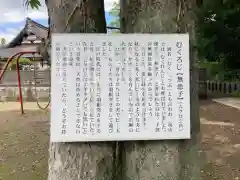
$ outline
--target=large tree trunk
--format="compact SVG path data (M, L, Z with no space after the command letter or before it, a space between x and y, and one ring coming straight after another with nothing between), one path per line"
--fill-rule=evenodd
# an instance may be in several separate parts
M91 179L106 180L113 180L114 164L114 159L113 152L115 149L112 142L106 143L51 143L49 149L49 180L87 180ZM61 33L65 32L72 33L80 33L84 32L89 33L95 32L96 33L106 33L106 23L104 13L104 1L102 0L47 0L46 4L48 8L50 27L50 33Z
M191 41L191 57L190 61L191 67L191 134L191 140L159 141L127 142L124 143L119 147L126 152L122 152L123 164L124 169L122 171L124 178L122 179L141 180L139 179L150 180L154 179L159 180L200 180L199 147L200 135L199 110L197 91L197 83L196 54L194 46L195 44L195 24L194 20L195 0L127 0L125 1L121 1L121 32L126 33L164 33L189 32Z

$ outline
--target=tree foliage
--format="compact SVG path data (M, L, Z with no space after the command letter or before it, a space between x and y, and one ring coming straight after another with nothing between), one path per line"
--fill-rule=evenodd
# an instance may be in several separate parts
M197 13L198 19L197 29L198 45L198 52L202 59L206 59L209 61L215 61L222 62L226 69L230 70L235 69L240 69L240 53L239 49L240 45L240 0L229 0L215 1L207 0Z
M20 67L18 68L22 69L22 66L27 65L32 65L33 64L31 60L26 58L20 58L19 61L19 65ZM10 69L14 70L16 69L16 64L17 60L16 59L12 59L14 60L9 64L8 68L12 68Z
M27 8L30 7L33 9L37 9L38 10L41 5L40 1L38 0L24 0L24 4Z
M114 2L113 6L109 13L113 18L113 19L110 23L110 25L114 27L118 27L119 29L120 25L120 17L119 19L120 15L120 6L119 2Z
M1 41L0 39L1 43L0 41L1 46L4 46L6 44L6 40L3 36L1 39L0 37Z

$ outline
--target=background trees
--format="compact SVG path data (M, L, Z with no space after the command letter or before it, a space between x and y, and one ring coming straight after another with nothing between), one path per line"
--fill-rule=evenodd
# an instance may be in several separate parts
M6 43L6 39L4 37L0 38L1 43L0 41L1 46L4 46Z
M120 6L119 2L114 2L113 6L109 13L113 18L114 19L110 22L110 26L116 27L120 28Z
M21 67L18 67L22 70L24 65L33 65L32 61L30 59L24 58L20 58L19 61L19 66ZM17 60L16 59L12 59L14 60L10 63L8 68L10 69L11 67L11 70L16 70L17 65L16 64Z
M205 0L203 5L197 13L198 17L197 26L197 38L198 42L197 46L200 57L200 61L208 62L208 68L213 71L219 70L219 66L221 66L221 71L218 75L224 75L223 79L231 80L232 79L240 78L239 70L240 68L240 53L239 49L240 45L240 2L237 0L229 0L215 1Z

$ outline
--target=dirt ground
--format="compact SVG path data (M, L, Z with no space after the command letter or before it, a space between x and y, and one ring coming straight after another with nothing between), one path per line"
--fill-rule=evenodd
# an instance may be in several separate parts
M202 138L202 149L205 153L206 158L206 162L202 169L202 180L240 180L240 110L209 101L202 101L200 111L202 126L201 124Z
M48 162L47 164L48 158L49 132L49 112L38 110L36 104L28 103L25 107L30 110L25 111L26 115L21 115L19 108L19 103L11 103L5 104L1 103L0 106L0 180L47 180Z
M0 103L0 180L46 180L48 167L47 163L48 155L49 133L49 111L45 111L37 110L37 106L30 103L24 107L28 109L25 115L20 115L18 103L6 104ZM202 144L202 150L205 155L206 161L202 169L202 180L240 180L240 111L211 101L202 101L200 111L201 118Z

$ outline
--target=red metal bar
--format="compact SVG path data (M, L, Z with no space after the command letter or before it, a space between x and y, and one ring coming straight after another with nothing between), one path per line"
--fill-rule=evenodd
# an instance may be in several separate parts
M17 59L17 71L18 81L19 97L21 108L21 113L24 114L23 106L22 91L21 86L21 82L19 62L20 57L25 54L34 54L38 52L32 51L24 51L26 52L21 52L17 53L9 58L5 66L4 66L3 70L0 75L0 81L1 81L11 61L17 56L18 56Z
M4 74L8 67L10 63L16 56L20 55L21 56L25 54L33 54L38 52L32 51L24 51L26 52L21 52L17 53L9 58L8 59L6 64L0 74L0 81L1 81L4 75Z
M18 83L19 95L19 99L21 107L21 113L24 114L23 105L22 91L21 86L21 82L20 71L19 60L21 56L21 53L17 58L16 66L17 68L16 67L17 73Z
M18 55L20 54L18 53L14 55L9 58L8 58L7 62L4 67L2 71L1 70L0 79L0 83L2 79L4 75L4 74L8 67L11 61Z

